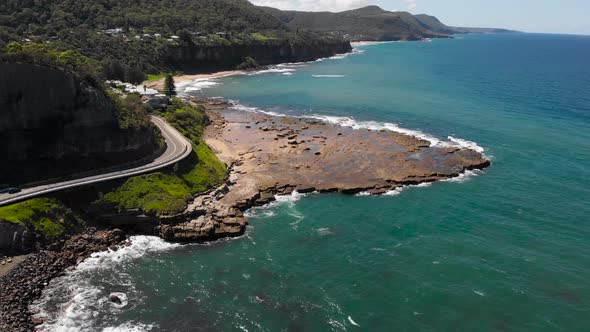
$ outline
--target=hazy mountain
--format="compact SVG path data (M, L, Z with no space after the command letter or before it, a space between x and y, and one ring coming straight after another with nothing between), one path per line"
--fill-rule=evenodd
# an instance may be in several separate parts
M337 13L329 12L317 12L283 11L268 7L262 7L267 12L278 19L292 30L307 30L335 34L353 41L364 40L374 40L378 41L393 40L416 40L426 38L446 38L453 34L458 33L504 32L508 30L496 29L466 28L450 27L439 21L436 17L427 15L413 15L407 12L392 12L384 10L376 5Z

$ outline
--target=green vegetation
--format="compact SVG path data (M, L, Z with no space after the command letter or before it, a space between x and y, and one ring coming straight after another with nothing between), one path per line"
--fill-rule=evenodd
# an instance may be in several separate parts
M253 70L257 69L261 67L256 60L251 57L245 57L243 62L235 68L238 70Z
M195 107L185 102L178 98L173 98L170 106L168 106L167 111L161 115L182 134L194 143L200 142L204 129L211 122L204 112L203 108L199 107Z
M30 63L62 69L75 75L81 80L91 83L94 87L104 92L105 90L102 83L103 77L101 71L101 66L100 62L85 56L75 51L61 48L58 44L50 43L39 44L35 43L27 43L23 44L16 42L11 42L4 47L2 54L0 54L0 61ZM132 129L136 130L153 127L147 115L149 107L143 104L139 95L130 95L121 101L118 95L110 94L110 95L115 104L117 111L117 117L120 129ZM157 136L158 130L153 128ZM143 72L141 75L140 82L143 77Z
M11 42L5 46L0 55L0 61L20 62L31 63L60 68L77 75L80 79L89 81L97 85L101 76L100 71L100 63L75 51L63 48L56 44L50 43L39 44L35 43L27 43L23 44L16 42Z
M111 98L115 103L116 109L118 110L117 115L120 129L133 129L138 130L143 128L147 128L151 126L151 122L148 116L149 107L143 103L139 94L129 94L122 98L118 95L112 92L110 92Z
M106 78L138 83L146 79L145 73L158 73L186 69L202 71L209 70L210 63L202 62L186 67L184 62L191 61L183 55L191 53L195 47L207 48L212 47L255 46L261 45L280 46L287 43L308 45L335 39L327 35L292 31L278 18L245 0L140 0L87 0L83 1L63 0L2 0L0 4L0 48L13 41L40 43L52 42L65 50L71 49L99 61L102 75ZM224 68L231 69L241 61L239 56L230 63L224 64Z
M282 11L271 8L263 8L266 12L271 14L293 30L306 30L321 33L328 33L338 35L353 41L362 40L414 40L429 37L447 37L453 30L434 19L432 21L433 25L423 22L417 17L407 12L392 12L384 10L375 5L339 13L317 12ZM434 25L434 20L439 24Z
M184 103L178 99L174 99L173 103L166 112L159 114L193 142L193 153L183 161L166 170L128 179L123 184L94 203L97 207L109 207L121 211L131 209L141 209L147 213L157 215L178 213L182 211L189 199L196 194L218 186L226 179L226 166L221 162L204 142L202 136L204 128L209 122L203 110Z
M275 35L269 34L270 35L265 35L259 32L258 32L251 34L251 35L254 40L261 41L277 40L278 39Z
M165 1L157 0L87 0L83 1L61 0L44 1L28 0L2 0L0 4L0 48L12 41L55 42L62 45L67 49L74 49L103 63L104 74L107 78L135 82L139 82L137 73L142 72L156 73L173 70L166 59L171 49L193 41L198 45L200 36L208 36L204 42L213 44L232 43L216 33L250 34L254 32L270 30L287 30L280 21L245 0L169 0ZM179 42L171 42L167 40L174 35L180 36Z
M149 82L155 81L166 77L167 73L162 73L158 74L148 74L147 77L146 81Z
M173 74L166 74L164 84L164 94L169 97L177 95L174 79L172 75Z
M49 239L58 237L64 233L70 226L80 225L84 224L81 219L57 200L48 198L36 198L24 202L2 207L0 207L0 219L5 221L22 225L34 230L45 238Z

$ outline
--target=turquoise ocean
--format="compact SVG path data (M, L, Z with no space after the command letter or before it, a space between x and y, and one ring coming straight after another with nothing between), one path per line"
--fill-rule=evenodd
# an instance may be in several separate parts
M133 246L116 252L98 254L64 277L54 280L35 307L49 318L44 329L63 331L512 331L590 331L590 37L560 35L510 34L502 35L468 35L446 40L374 44L358 47L353 54L311 63L284 65L262 73L234 76L180 85L179 90L190 94L233 99L244 109L300 116L318 116L347 125L406 128L443 141L449 139L482 148L493 164L487 171L450 181L396 191L384 196L300 195L279 198L278 202L248 212L250 225L244 237L203 245L173 246L153 237L135 236ZM120 293L124 303L118 306L108 301L110 293Z

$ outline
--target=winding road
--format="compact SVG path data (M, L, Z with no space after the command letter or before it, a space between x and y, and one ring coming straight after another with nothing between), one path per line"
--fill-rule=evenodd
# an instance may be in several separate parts
M20 192L12 194L0 194L0 206L11 204L38 196L63 190L127 177L138 175L155 171L164 168L184 159L192 152L192 147L191 142L160 117L152 116L151 120L161 131L165 139L167 147L166 151L159 157L148 164L141 166L77 179L41 185L35 187L23 188Z

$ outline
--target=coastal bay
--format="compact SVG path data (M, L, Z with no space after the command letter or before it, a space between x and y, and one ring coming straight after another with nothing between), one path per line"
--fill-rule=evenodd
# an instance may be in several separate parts
M200 223L209 215L226 213L207 209L208 203L229 201L233 197L257 197L243 207L263 205L245 211L225 210L237 219L230 225L219 224L217 229L236 230L235 239L182 246L164 243L156 237L132 236L129 248L102 252L93 269L75 269L50 283L33 307L44 311L45 330L67 327L88 331L106 328L124 330L181 330L193 325L205 330L265 330L298 329L346 330L357 328L384 331L394 328L416 330L499 329L533 331L563 329L582 330L589 324L582 314L588 305L587 226L588 164L588 131L585 54L590 50L584 37L520 35L512 36L466 36L453 40L366 46L364 55L298 67L273 74L216 78L214 88L189 91L201 97L224 96L237 101L230 105L214 99L206 141L231 166L230 181L206 194L207 202L190 201L198 212L170 221L169 228L178 227L179 241L212 231ZM362 159L371 151L363 142L375 142L383 156L395 153L392 149L416 149L425 155L451 148L444 145L462 140L435 141L431 137L461 137L472 142L471 149L494 164L488 170L431 184L401 187L399 182L380 189L373 175L361 184L348 182L345 172L375 161ZM327 157L339 162L338 149L356 156L327 169L343 176L336 186L314 172L329 166ZM394 122L412 130L419 137L405 140L390 131L380 132ZM517 58L513 75L507 75L505 50L528 55ZM357 195L328 194L310 195L299 193L342 187ZM108 301L112 293L123 293L121 305ZM418 168L424 171L441 166L430 162ZM341 126L325 125L326 119L336 119ZM530 99L531 86L538 90L537 99ZM368 195L373 190L385 191L385 195ZM272 178L275 167L283 179ZM564 46L577 52L559 53ZM246 143L234 146L236 137ZM310 186L308 178L322 185ZM443 180L455 172L443 172Z

